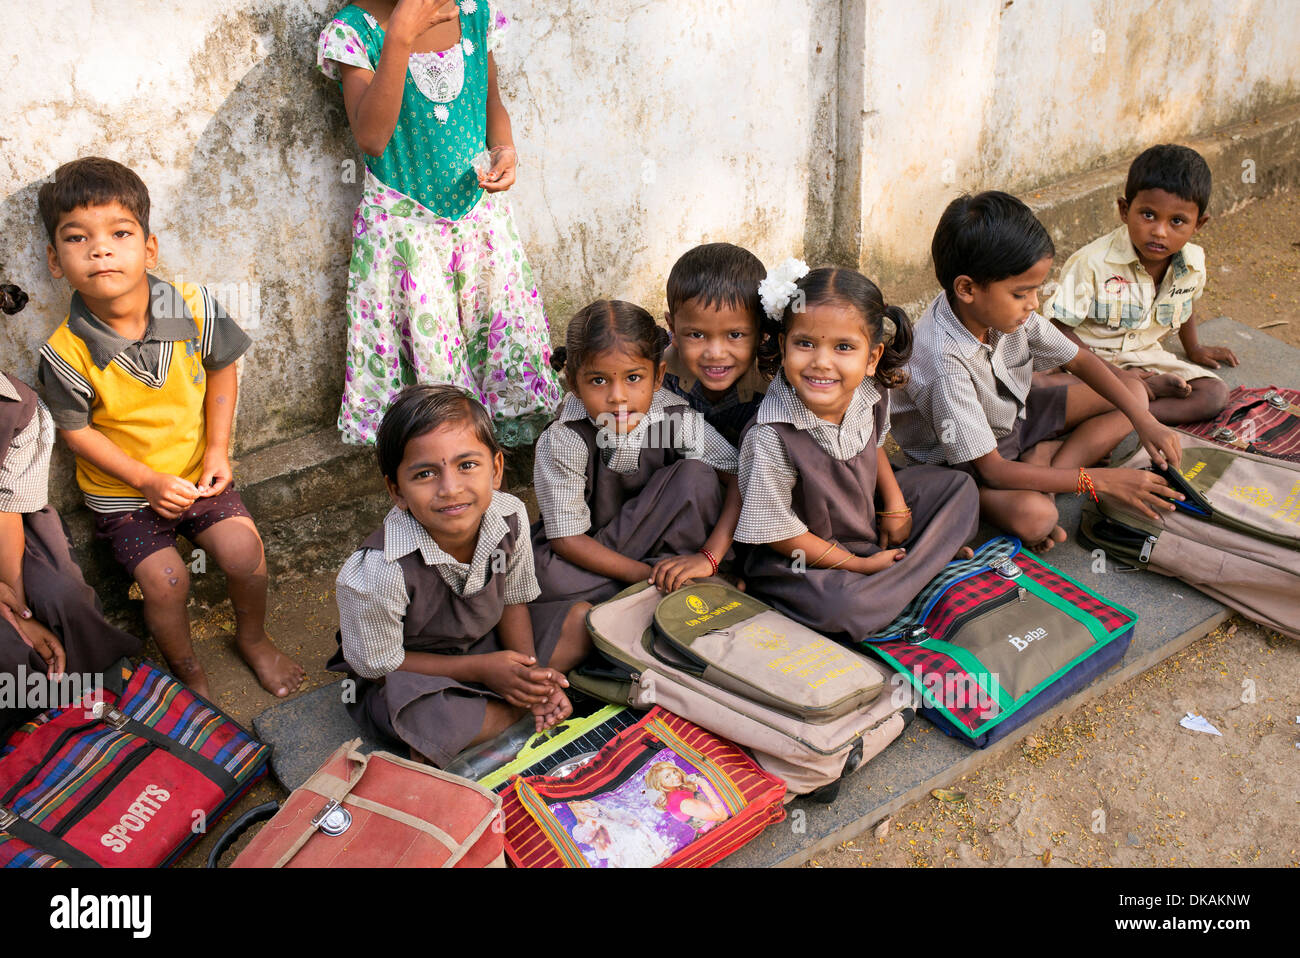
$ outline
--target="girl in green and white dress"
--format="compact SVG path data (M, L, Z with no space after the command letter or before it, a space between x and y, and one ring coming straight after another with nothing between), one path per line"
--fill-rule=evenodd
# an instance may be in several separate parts
M364 0L341 9L319 37L318 67L341 85L349 122L367 163L363 193L354 220L347 297L349 330L344 393L338 423L345 442L373 444L380 419L395 395L405 384L448 382L463 388L489 410L500 441L509 447L530 444L551 419L562 393L551 365L549 325L504 192L514 183L516 160L509 117L499 97L492 51L508 21L484 0Z

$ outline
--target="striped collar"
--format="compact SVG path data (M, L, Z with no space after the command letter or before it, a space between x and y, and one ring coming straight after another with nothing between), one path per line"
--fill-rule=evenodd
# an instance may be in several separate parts
M0 398L15 401L21 401L21 397L16 388L5 373L0 372Z
M139 340L127 339L119 334L90 311L79 293L73 293L67 323L69 331L85 342L92 360L101 371L131 346L138 343L183 341L196 338L197 331L194 319L179 290L171 284L149 274L150 300L150 320L143 337Z

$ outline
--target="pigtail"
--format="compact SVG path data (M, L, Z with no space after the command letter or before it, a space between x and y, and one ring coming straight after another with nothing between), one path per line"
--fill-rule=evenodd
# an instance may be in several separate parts
M764 313L758 332L758 344L756 352L756 360L759 371L768 379L774 378L780 369L782 360L780 344L780 337L784 329L782 322L772 318Z
M568 351L566 346L561 346L554 349L549 361L551 367L557 372L564 372L565 370Z
M647 357L656 368L663 359L664 352L671 342L671 335L668 329L655 323L653 331L650 335Z
M881 336L886 346L877 367L873 378L884 389L901 387L907 382L908 376L905 368L910 356L913 340L913 327L908 315L901 307L891 305L884 308L881 325L886 331L890 323L893 327L893 336Z

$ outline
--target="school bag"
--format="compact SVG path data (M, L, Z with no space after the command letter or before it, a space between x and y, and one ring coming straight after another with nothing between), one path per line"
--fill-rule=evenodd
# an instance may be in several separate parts
M763 770L737 746L657 706L635 724L619 732L594 758L563 776L527 776L514 778L504 800L506 850L511 862L520 867L708 867L757 837L770 824L784 820L785 782Z
M658 705L751 751L760 767L784 780L791 796L813 793L823 802L834 799L840 778L876 756L899 735L915 713L912 692L875 663L850 649L837 647L845 655L833 660L814 640L824 638L783 616L767 619L772 650L754 649L760 661L782 661L789 651L774 647L783 640L795 648L812 647L810 662L798 667L785 660L779 667L812 668L804 683L817 681L839 667L851 667L854 680L863 689L877 689L874 698L865 697L851 709L835 716L819 715L816 721L796 716L788 700L779 709L770 704L771 696L752 698L738 690L744 683L728 681L729 687L711 682L708 661L685 656L654 627L660 602L669 602L659 628L674 631L670 612L679 604L678 596L696 596L707 608L691 618L709 615L747 596L722 583L701 594L700 584L684 587L666 598L647 583L638 583L589 611L586 622L600 661L586 663L568 676L573 687L611 702L645 710ZM742 606L762 616L772 611L765 604L750 599ZM682 646L695 647L679 636Z
M883 631L863 642L863 646L905 676L923 699L921 713L947 734L972 747L983 748L1006 736L1118 664L1131 642L1137 617L1024 550L1018 539L1001 535L981 545L972 559L952 561Z
M0 758L0 863L8 867L157 867L173 863L254 784L265 775L270 750L217 708L147 660L132 672L121 694L91 689L72 707L47 711L12 733Z
M1221 446L1179 431L1182 457L1178 467L1158 470L1174 488L1183 493L1186 499L1175 503L1177 508L1214 524L1237 530L1249 536L1300 550L1300 464ZM1140 448L1121 465L1133 468L1151 468L1151 460L1144 450Z
M1300 462L1300 390L1269 387L1234 387L1224 408L1214 419L1201 423L1187 424L1178 428L1191 435L1258 455Z
M642 715L625 706L605 705L589 715L574 715L541 732L536 732L534 718L529 714L493 739L464 751L444 768L447 773L470 779L497 793L503 792L515 775L562 775L595 756L603 746L619 732L637 722Z
M361 753L359 737L340 746L282 805L260 805L233 824L214 846L207 863L213 868L241 833L257 821L271 817L230 865L234 868L445 868L504 867L500 798L484 787L437 769L384 752Z
M1084 537L1119 562L1181 580L1258 623L1294 638L1300 638L1300 550L1214 522L1183 509L1164 513L1155 521L1109 499L1085 503L1079 528ZM1139 467L1150 462L1144 451L1129 463Z

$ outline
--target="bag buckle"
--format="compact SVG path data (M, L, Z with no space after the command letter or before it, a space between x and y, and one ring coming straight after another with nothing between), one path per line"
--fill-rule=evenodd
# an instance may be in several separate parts
M114 706L99 700L92 708L92 713L95 718L103 722L115 730L120 731L127 723L128 717Z
M16 821L21 817L17 813L0 805L0 829L7 829Z
M312 825L331 837L340 835L347 831L352 822L352 817L349 811L337 800L330 800L312 820Z
M1276 408L1283 409L1287 408L1289 404L1288 400L1280 393L1275 390L1270 390L1264 397L1265 401Z
M1215 431L1213 438L1220 441L1235 442L1237 438L1235 433L1231 428L1224 426Z
M1009 579L1013 579L1019 577L1023 572L1014 562L1010 557L1002 557L991 563L990 567L995 573L1004 578Z

